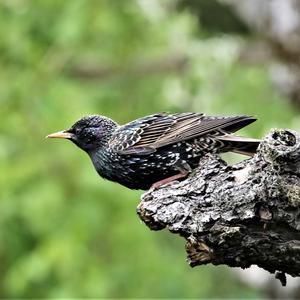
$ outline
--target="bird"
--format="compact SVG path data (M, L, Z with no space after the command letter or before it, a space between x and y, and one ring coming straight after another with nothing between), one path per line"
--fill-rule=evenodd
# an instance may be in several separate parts
M120 125L111 119L101 115L90 115L82 118L72 125L69 129L50 134L46 138L63 138L71 141L88 154L96 170L101 177L120 184L130 189L147 190L151 188L156 189L176 181L185 179L198 165L201 158L208 153L234 152L250 156L254 155L261 140L252 138L233 135L236 131L256 121L254 117L245 115L229 116L207 116L202 113L186 112L184 113L157 113L139 118L124 125Z

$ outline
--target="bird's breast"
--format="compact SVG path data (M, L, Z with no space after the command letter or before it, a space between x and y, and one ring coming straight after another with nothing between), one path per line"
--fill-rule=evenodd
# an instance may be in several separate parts
M197 166L199 158L197 152L199 152L198 146L192 143L178 143L170 146L160 148L154 153L147 155L121 155L116 152L109 149L104 151L97 151L89 155L90 156L99 175L109 180L114 181L131 188L138 189L148 189L154 183L178 173L178 162L188 163L193 169Z

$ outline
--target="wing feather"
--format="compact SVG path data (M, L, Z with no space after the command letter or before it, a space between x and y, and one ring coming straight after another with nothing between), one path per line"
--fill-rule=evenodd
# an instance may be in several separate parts
M169 114L161 113L141 118L120 127L115 133L110 142L110 147L112 147L120 154L136 154L143 155L155 152L157 148L182 141L187 140L207 134L222 136L229 133L232 133L256 120L252 117L244 116L223 117L205 116L200 113L189 113Z

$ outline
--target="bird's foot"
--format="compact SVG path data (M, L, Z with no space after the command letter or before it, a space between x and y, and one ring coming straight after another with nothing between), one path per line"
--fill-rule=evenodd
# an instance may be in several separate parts
M175 183L173 182L177 180L175 179L179 179L187 176L187 173L180 173L175 175L174 175L170 177L164 179L154 183L151 187L150 190L152 191L157 189L161 187L161 186L165 186Z

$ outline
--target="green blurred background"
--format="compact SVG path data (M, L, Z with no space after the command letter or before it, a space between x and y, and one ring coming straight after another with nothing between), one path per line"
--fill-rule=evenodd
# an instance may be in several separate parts
M67 141L44 140L46 134L66 128L83 115L92 114L103 114L121 123L155 112L166 111L172 112L195 111L211 114L247 114L255 116L260 120L242 132L255 137L262 137L273 127L289 127L299 131L300 125L296 107L271 84L266 64L243 63L240 50L257 35L227 9L218 14L218 9L225 9L218 1L197 1L197 11L193 1L157 0L33 0L1 0L0 5L0 169L0 294L0 298L29 297L95 297L162 298L215 297L262 298L264 293L243 283L226 267L203 266L191 269L185 261L184 240L165 232L151 232L138 218L135 210L142 192L132 191L99 178L86 154ZM211 9L210 3L215 3L217 9Z

